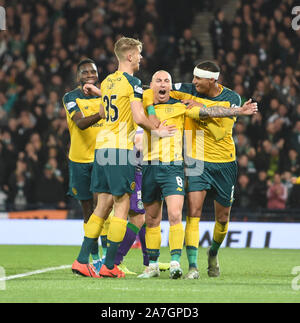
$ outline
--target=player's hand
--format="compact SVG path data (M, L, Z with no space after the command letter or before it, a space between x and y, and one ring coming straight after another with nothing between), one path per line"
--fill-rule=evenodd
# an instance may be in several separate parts
M252 102L252 99L250 99L246 102L245 102L241 108L240 113L240 115L252 115L257 113L258 111L257 103L256 102Z
M173 137L177 130L175 125L165 125L167 121L166 120L161 123L160 124L157 130L152 130L153 133L160 137Z
M101 96L101 92L99 88L92 84L87 84L89 83L85 84L84 83L83 90L84 94L87 96Z
M181 100L182 103L185 104L187 109L190 109L194 107L195 106L203 107L205 105L201 103L193 100Z
M138 151L143 151L143 133L136 133L134 139L134 145Z

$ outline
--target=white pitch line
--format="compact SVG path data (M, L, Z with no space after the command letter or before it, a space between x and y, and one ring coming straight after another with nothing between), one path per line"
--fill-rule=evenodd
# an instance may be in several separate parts
M51 271L53 271L65 269L71 268L71 265L64 265L56 267L51 267L38 270L30 272L14 275L9 276L5 277L2 277L1 276L0 281L5 281L20 278L29 276L43 273Z

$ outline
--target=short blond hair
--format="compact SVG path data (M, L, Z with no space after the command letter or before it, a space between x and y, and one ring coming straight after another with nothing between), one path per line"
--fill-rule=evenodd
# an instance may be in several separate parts
M114 50L116 56L119 61L124 61L126 57L126 53L131 50L138 49L141 53L142 49L142 43L138 40L131 38L126 37L122 37L115 43Z

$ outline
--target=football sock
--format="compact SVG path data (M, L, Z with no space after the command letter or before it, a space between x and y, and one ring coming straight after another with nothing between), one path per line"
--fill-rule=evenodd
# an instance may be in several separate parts
M145 266L149 266L149 257L147 253L145 237L146 231L146 224L144 224L140 230L138 234L141 244L143 256L143 265Z
M98 238L92 246L91 250L91 254L93 261L99 261L100 259L99 253L99 249Z
M99 237L104 221L103 219L96 216L96 215L92 214L89 219L87 223L84 226L85 235L84 238L78 258L77 257L78 262L83 263L88 263L89 261L89 257L92 250Z
M102 251L102 258L103 260L106 256L107 248L107 235L110 223L110 220L112 216L112 211L111 213L107 219L105 221L102 229L100 235Z
M91 254L93 261L97 261L100 260L99 253L99 248L98 241L97 239L93 245L92 244L91 250ZM83 224L84 228L84 232L86 232L86 223Z
M117 265L118 265L122 262L124 257L128 252L135 241L138 233L140 229L133 224L129 222L128 221L126 232L123 240L121 243L116 256L115 263Z
M102 253L102 259L106 257L107 249L107 235L101 235L100 237L101 241Z
M108 269L113 269L114 267L116 255L118 251L118 249L125 235L127 225L127 221L124 219L118 218L114 216L111 219L111 221L108 233L107 240L107 251L105 260L105 264Z
M103 219L99 217L94 214L92 214L89 219L87 223L85 224L84 229L85 233L85 237L91 238L95 239L96 237L98 239L104 223L104 219Z
M184 228L182 223L181 222L175 225L171 226L170 225L169 238L169 245L171 257L171 261L176 261L180 262L180 260L182 252L184 240Z
M158 262L159 254L160 256L161 238L161 229L160 225L152 228L146 227L145 241L146 243L147 253L149 257L149 263L151 263Z
M192 246L186 246L186 249L187 257L189 265L189 269L194 268L198 268L197 264L198 254L198 248L196 248Z
M224 224L217 221L215 222L213 238L212 244L209 251L211 256L216 256L221 245L226 236L228 229L229 222L228 222Z
M94 238L90 238L84 237L83 243L82 243L80 251L78 256L77 259L78 262L84 264L88 264L89 262L89 258L91 250L93 245L97 240L97 238L93 239Z
M198 249L199 245L199 224L200 218L196 217L191 217L187 216L186 218L185 237L186 250L189 266L189 268L197 268Z

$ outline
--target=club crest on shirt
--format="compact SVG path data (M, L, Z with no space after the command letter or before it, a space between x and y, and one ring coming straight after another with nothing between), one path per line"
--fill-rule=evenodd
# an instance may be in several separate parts
M136 183L134 182L132 182L130 186L131 190L133 191L135 189Z

